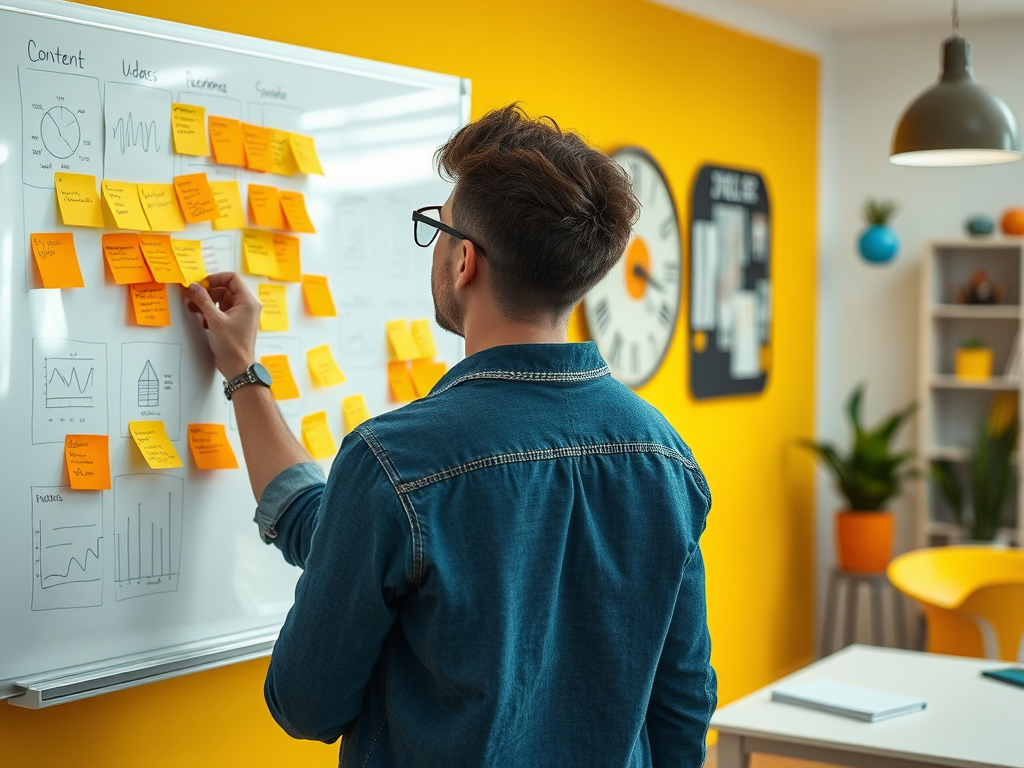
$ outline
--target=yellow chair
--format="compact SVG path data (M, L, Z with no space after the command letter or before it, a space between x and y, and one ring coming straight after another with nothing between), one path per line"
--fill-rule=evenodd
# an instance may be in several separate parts
M1024 551L1017 549L998 549L981 546L950 546L912 551L894 559L887 568L888 578L897 589L922 603L927 620L927 652L1024 662Z

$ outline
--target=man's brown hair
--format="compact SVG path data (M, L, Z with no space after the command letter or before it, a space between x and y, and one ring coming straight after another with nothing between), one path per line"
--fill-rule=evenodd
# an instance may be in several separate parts
M490 112L460 130L437 151L436 160L440 173L456 183L452 207L453 224L482 250L491 274L494 299L503 313L512 319L529 320L539 311L567 312L603 277L623 253L640 208L624 170L605 154L588 146L578 134L562 131L552 118L531 119L517 103Z

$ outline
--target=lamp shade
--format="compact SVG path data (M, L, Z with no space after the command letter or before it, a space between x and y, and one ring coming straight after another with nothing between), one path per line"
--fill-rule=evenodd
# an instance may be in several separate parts
M943 71L940 81L922 94L906 109L895 130L890 160L894 164L916 166L946 166L983 165L1011 162L1023 159L1017 122L1013 113L1003 101L975 80L972 69L970 44L965 38L955 35L943 41Z

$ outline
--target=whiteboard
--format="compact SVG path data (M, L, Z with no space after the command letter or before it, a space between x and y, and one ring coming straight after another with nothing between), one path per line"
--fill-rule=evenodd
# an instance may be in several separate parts
M336 444L343 438L341 398L361 392L372 414L396 408L387 388L387 320L434 318L429 284L431 252L412 243L411 209L442 203L450 190L433 172L432 153L468 118L468 80L49 0L0 3L0 249L0 648L0 698L22 693L24 680L73 675L84 681L98 669L116 682L134 678L107 673L146 666L147 659L176 659L185 671L192 656L230 661L248 637L274 638L291 604L298 571L260 541L252 519L254 507L245 469L199 471L188 452L187 423L224 423L236 455L243 462L237 428L201 329L185 309L182 287L169 285L172 325L164 329L134 326L127 286L115 285L100 250L102 230L63 226L57 208L52 174L59 170L130 182L169 183L174 175L204 171L211 180L239 180L243 198L249 181L303 191L317 234L300 236L303 272L328 276L339 316L316 319L305 312L299 284L286 285L289 331L260 334L256 355L286 354L303 397L279 405L296 436L304 414L325 410ZM212 114L314 136L326 176L272 176L172 153L170 103L198 104ZM85 288L42 290L29 246L29 233L73 231ZM109 434L112 491L71 491L63 457L64 435ZM126 431L143 406L163 421L185 466L176 470L151 471ZM240 269L240 230L216 231L202 222L175 236L201 240L208 270ZM315 388L306 367L305 350L328 342L347 379L340 387ZM451 365L463 356L462 340L433 327L440 358ZM79 684L79 697L103 689ZM245 275L250 287L269 280Z

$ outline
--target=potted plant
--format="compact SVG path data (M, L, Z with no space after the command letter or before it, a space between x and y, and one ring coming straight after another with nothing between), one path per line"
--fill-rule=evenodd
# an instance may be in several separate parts
M891 557L894 526L893 514L885 508L886 503L899 492L902 481L917 475L917 469L906 465L913 459L913 451L892 452L891 442L898 429L916 411L916 402L889 416L873 429L866 429L861 425L860 412L864 386L859 384L848 400L846 411L853 430L853 441L848 455L844 457L830 444L806 440L801 443L818 454L832 474L838 488L849 506L835 515L840 568L849 571L878 572L884 570Z
M869 227L863 231L859 241L859 250L864 259L872 263L885 263L891 260L898 252L899 242L894 231L889 225L890 220L894 217L898 209L898 204L892 200L877 200L870 197L865 203L863 211Z
M991 377L993 369L993 352L991 348L985 346L984 342L978 338L971 338L963 341L955 352L954 371L957 378L976 380L983 380Z

